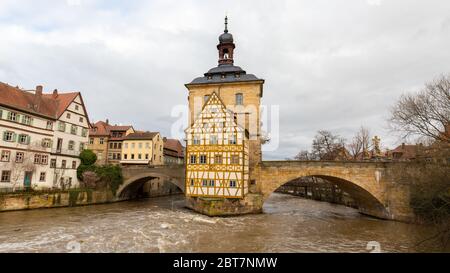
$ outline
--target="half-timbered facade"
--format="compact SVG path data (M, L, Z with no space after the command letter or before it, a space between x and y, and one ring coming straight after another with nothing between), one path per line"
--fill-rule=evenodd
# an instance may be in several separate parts
M191 127L186 130L187 140L186 195L191 196L235 198L243 198L248 191L249 170L248 147L248 141L246 137L245 129L239 126L235 120L233 113L228 110L217 95L213 93L205 104L202 111Z

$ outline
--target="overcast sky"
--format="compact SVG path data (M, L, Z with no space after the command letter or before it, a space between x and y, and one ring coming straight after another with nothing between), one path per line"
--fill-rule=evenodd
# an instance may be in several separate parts
M159 131L168 137L176 117L171 117L171 109L177 105L186 105L187 93L184 85L216 65L218 36L223 32L223 17L227 13L230 19L229 30L234 35L236 46L235 63L248 72L266 80L263 104L280 106L280 148L264 155L266 159L282 159L294 156L299 150L309 148L316 130L327 129L348 138L362 125L369 127L372 133L381 136L383 146L393 146L402 141L388 132L386 122L390 107L402 93L418 91L425 82L450 71L450 0L379 0L205 1L38 0L0 0L0 81L30 89L41 83L47 93L56 88L63 91L81 90L92 122L108 118L112 123L133 124L137 129Z

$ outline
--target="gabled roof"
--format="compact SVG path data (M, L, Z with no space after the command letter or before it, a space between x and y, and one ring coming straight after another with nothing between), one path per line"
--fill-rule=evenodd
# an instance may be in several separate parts
M414 159L417 157L418 147L417 145L409 145L403 144L401 145L400 145L393 150L389 151L389 155L390 153L392 155L397 154L397 158L395 159L403 159L405 160Z
M29 91L22 90L16 87L13 87L7 84L0 82L0 105L13 108L28 113L42 116L53 119L58 119L75 99L77 96L81 96L80 92L59 93L55 90L52 94L45 94L39 95L35 90ZM87 112L85 113L87 118Z
M241 126L239 126L234 118L233 114L230 110L226 108L224 104L219 97L214 91L204 105L201 112L196 118L192 126L185 130L186 133L210 133L214 128L211 127L205 128L204 125L204 119L209 124L213 123L213 125L216 128L222 128L226 132L231 130L234 132L246 132Z
M124 137L124 140L153 140L154 137L160 133L158 132L134 132L136 133L132 133Z
M183 157L184 155L183 151L183 147L180 141L176 139L165 139L164 142L164 153L172 156ZM167 149L168 150L169 150L173 152L174 153L168 153Z
M90 136L110 136L112 131L118 131L125 132L132 128L134 128L130 125L111 125L108 123L103 121L99 121L94 124L92 124L89 133Z

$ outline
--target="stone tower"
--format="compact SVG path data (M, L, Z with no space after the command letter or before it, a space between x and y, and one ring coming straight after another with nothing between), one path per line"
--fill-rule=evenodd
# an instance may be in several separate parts
M198 156L204 156L198 152L203 149L209 149L209 151L227 150L228 140L219 142L218 146L211 145L208 139L211 137L209 133L200 137L204 140L195 140L193 132L211 132L200 128L199 123L205 124L205 127L209 127L207 120L208 115L207 108L213 107L208 102L212 96L220 101L218 107L222 104L239 128L242 128L245 139L245 156L244 169L249 171L247 176L245 170L242 174L248 177L246 183L248 190L242 197L240 202L247 198L247 193L249 194L257 192L258 175L257 166L262 161L261 150L261 131L260 108L263 91L264 80L259 78L252 74L248 74L240 67L234 65L234 60L236 47L233 36L228 30L228 19L226 16L224 32L219 36L218 53L218 65L191 82L185 85L189 92L188 98L190 111L189 120L189 127L187 131L187 160L189 160L189 151L193 151L191 156L195 157L194 150ZM187 164L187 173L191 169L197 168L196 172L202 168L210 170L224 168L213 164L215 153L213 151L204 166L198 166L200 163ZM202 178L187 178L186 184L202 188ZM195 202L190 207L195 207L199 203L198 199L202 197L202 194L192 195L191 201ZM208 180L203 182L214 185L218 184ZM209 146L201 149L202 145ZM202 207L196 211L203 211ZM199 121L200 117L204 121ZM213 122L215 127L217 122ZM215 213L205 213L210 215ZM191 159L195 162L195 158ZM212 195L204 195L208 197Z
M262 160L261 151L261 131L260 110L261 100L263 96L263 90L264 80L259 78L252 74L248 74L240 67L234 65L235 45L233 36L228 30L228 19L225 17L225 28L224 33L219 36L219 43L217 46L219 58L218 59L218 66L211 69L201 77L195 78L192 82L185 85L189 91L189 93L190 125L192 125L200 113L204 105L213 92L217 94L228 109L232 111L239 125L245 128L249 141L250 185L254 185L257 181L253 173L255 166Z

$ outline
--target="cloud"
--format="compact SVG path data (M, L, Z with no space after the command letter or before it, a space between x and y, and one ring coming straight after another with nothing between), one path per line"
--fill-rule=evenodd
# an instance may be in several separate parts
M223 18L226 11L230 18L230 32L234 35L237 46L235 61L247 71L266 80L263 104L280 106L280 148L276 151L264 154L266 158L281 159L294 156L299 150L308 148L316 131L322 129L330 129L349 139L361 124L370 127L372 132L381 136L385 145L393 145L398 141L385 129L389 108L401 93L419 90L424 83L443 73L449 73L450 49L450 3L446 1L372 1L360 0L338 1L193 1L150 1L70 0L66 1L42 0L39 5L27 0L1 0L0 5L0 32L4 38L0 44L0 81L29 88L42 83L48 92L56 88L60 90L81 90L87 105L91 120L109 119L113 122L125 124L132 123L136 128L159 131L169 136L171 126L177 119L170 116L173 106L187 104L187 92L184 85L217 64L216 39L223 30Z

